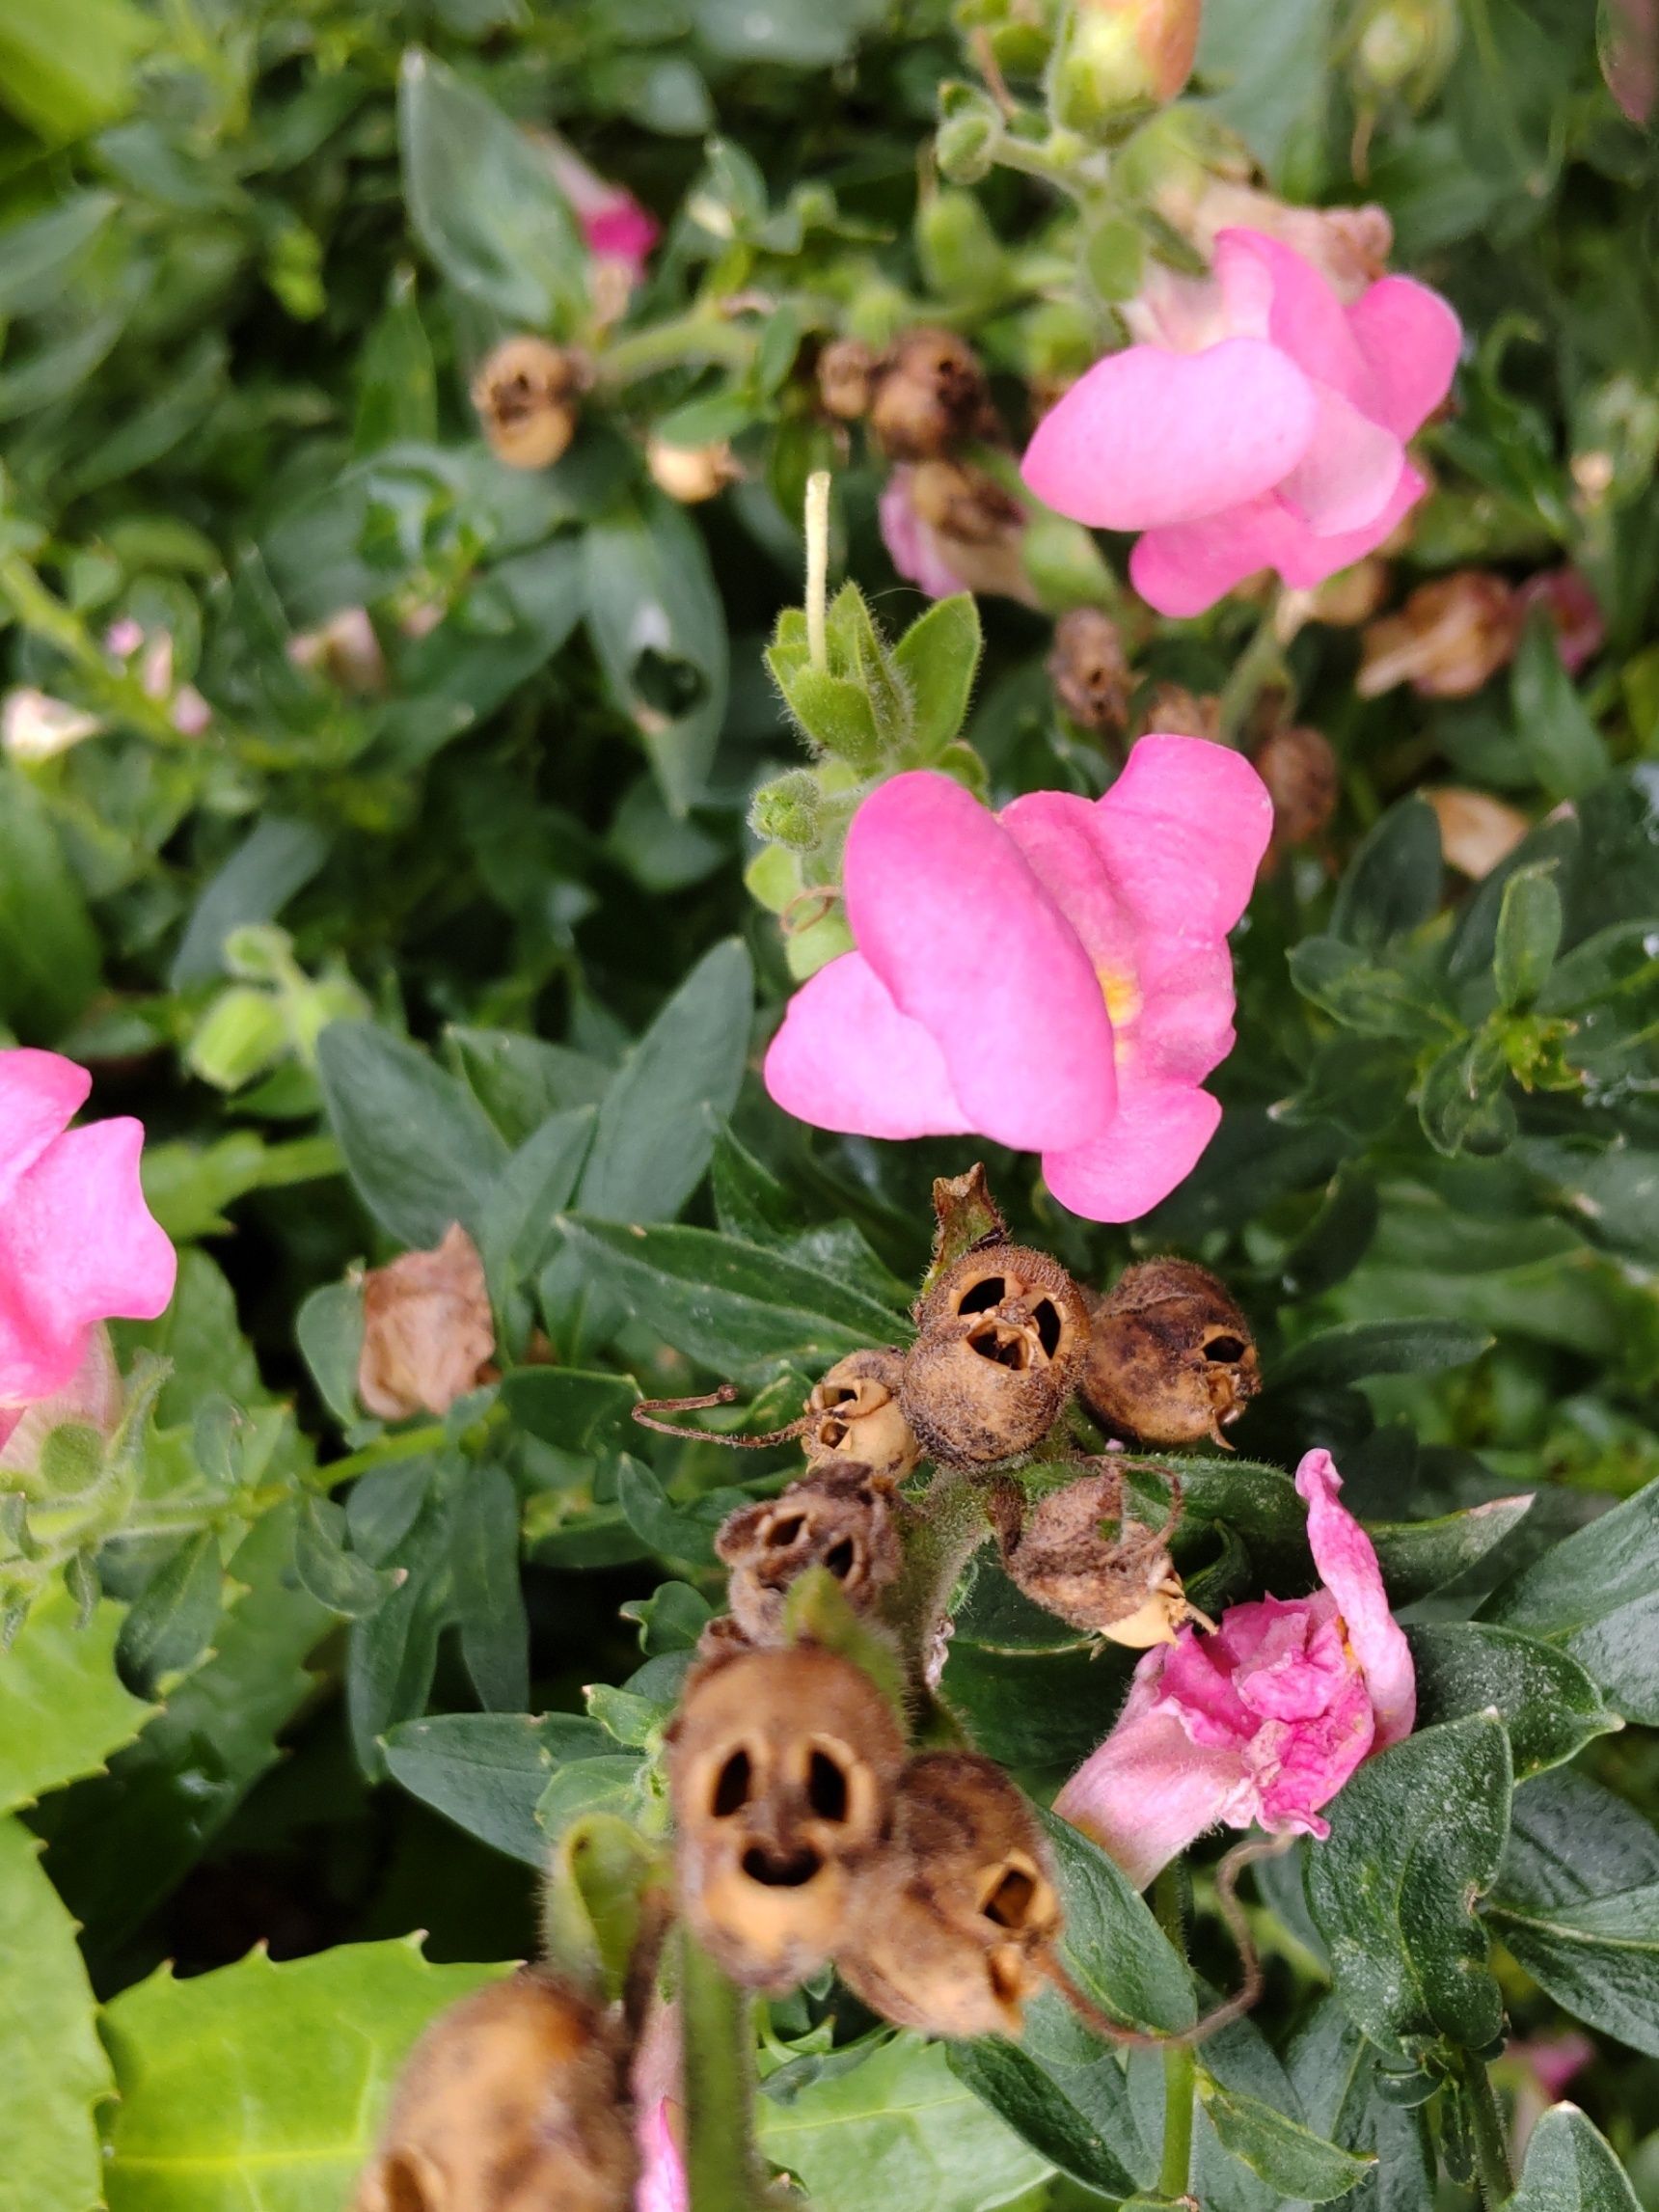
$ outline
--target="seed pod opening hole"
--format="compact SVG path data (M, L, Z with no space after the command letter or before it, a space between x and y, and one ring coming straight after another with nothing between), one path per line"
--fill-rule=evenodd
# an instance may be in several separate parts
M1236 1335L1218 1333L1210 1337L1203 1346L1204 1357L1209 1361L1227 1364L1240 1362L1248 1349L1244 1341Z
M739 1747L732 1751L716 1775L710 1809L715 1818L728 1818L743 1809L749 1797L753 1772L753 1762L747 1749Z
M790 1850L774 1850L762 1845L752 1845L744 1853L741 1863L745 1875L763 1887L778 1889L802 1889L820 1873L824 1864L821 1854L805 1845Z
M1039 1877L1034 1867L1012 1860L990 1871L987 1889L979 1907L982 1915L1000 1926L1016 1931L1023 1930L1028 1922L1039 1897Z

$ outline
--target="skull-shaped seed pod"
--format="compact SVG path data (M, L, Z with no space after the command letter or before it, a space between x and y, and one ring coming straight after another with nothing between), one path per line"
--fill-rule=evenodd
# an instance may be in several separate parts
M884 451L894 460L920 461L941 457L963 443L995 439L1000 433L985 374L971 347L958 334L935 328L919 328L898 340L880 377L870 411L871 427Z
M730 1569L728 1591L731 1614L745 1636L755 1645L776 1643L782 1635L784 1607L790 1587L809 1568L822 1565L834 1576L851 1604L863 1611L897 1578L903 1563L902 1545L893 1519L891 1481L857 1460L825 1460L776 1497L741 1509L726 1519L716 1540L717 1556Z
M852 1352L834 1364L809 1392L802 1439L807 1461L814 1466L829 1459L856 1460L873 1474L897 1484L910 1474L919 1461L920 1446L899 1404L905 1355L894 1349L871 1349Z
M626 2212L633 2205L639 2160L623 2096L625 2073L616 2034L608 2017L587 1998L540 1970L524 1970L451 2006L426 2029L402 2070L375 2152L360 2178L351 2212L534 2212L556 2202L562 2212Z
M864 1871L856 1894L848 1937L836 1953L836 1968L852 1991L884 2017L925 2034L949 2037L1020 2034L1022 2006L1044 1981L1044 1963L1060 1929L1061 1912L1043 1840L1021 1793L993 1761L975 1754L937 1751L912 1760L900 1782L891 1848Z
M871 346L857 338L841 338L825 346L817 361L817 379L820 400L826 411L840 421L855 422L868 413L875 386L877 358Z
M698 1941L732 1980L775 1992L791 1988L824 1965L845 1931L849 1894L860 1867L886 1840L905 1744L893 1709L860 1668L833 1652L808 1645L743 1652L694 1670L669 1734L668 1781L676 1832L676 1878L681 1909Z
M536 337L523 336L507 340L490 353L473 379L471 397L491 449L505 465L522 470L538 470L554 464L569 447L577 425L576 401L587 380L585 367L578 357Z
M1122 1473L1108 1467L1047 1493L1028 1510L1015 1483L999 1483L988 1503L1008 1575L1034 1603L1074 1625L1137 1650L1174 1640L1177 1625L1193 1615L1166 1546L1180 1510L1180 1482L1171 1474L1171 1508L1158 1529L1139 1524L1128 1514Z
M1095 1311L1078 1386L1088 1409L1109 1431L1157 1446L1187 1444L1209 1437L1226 1447L1223 1429L1237 1420L1261 1388L1259 1358L1247 1322L1221 1283L1204 1269L1186 1261L1163 1257L1129 1268Z
M994 1465L1033 1450L1057 1420L1088 1342L1089 1315L1082 1294L1064 1269L1047 1255L1015 1244L995 1244L971 1253L945 1271L917 1308L918 1339L906 1356L899 1405L929 1456L945 1464L967 1468Z

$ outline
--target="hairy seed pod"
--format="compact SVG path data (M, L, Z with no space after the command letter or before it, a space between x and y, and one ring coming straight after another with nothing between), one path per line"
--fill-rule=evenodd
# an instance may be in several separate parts
M1065 714L1080 727L1097 732L1125 730L1129 721L1130 671L1118 626L1101 609L1078 606L1063 615L1055 627L1053 646L1046 665L1056 700Z
M858 1667L829 1650L801 1645L740 1653L694 1670L669 1734L668 1781L676 1829L676 1872L680 1905L697 1940L730 1978L748 1986L777 1991L794 1986L826 1963L845 1931L848 1898L860 1865L885 1842L905 1746L891 1707Z
M564 2212L627 2212L634 2200L638 2155L623 2097L624 2068L615 2032L597 2006L543 1971L525 1968L448 2007L424 2032L401 2072L376 2150L361 2177L351 2212L534 2212L555 2203Z
M791 1585L812 1566L828 1568L854 1607L866 1610L898 1576L904 1557L892 1512L892 1483L855 1459L820 1461L809 1474L775 1497L739 1510L726 1519L716 1540L717 1554L730 1570L728 1590L731 1614L747 1638L755 1645L776 1643L782 1635L785 1601Z
M702 504L712 499L744 474L727 441L694 447L679 446L654 436L647 445L647 468L658 487L676 502L686 505Z
M1089 1321L1083 1295L1057 1261L1027 1247L1000 1243L971 1253L945 1271L918 1307L919 1335L906 1358L899 1404L927 1453L941 1463L967 1468L993 1465L1032 1450L1057 1420L1087 1343Z
M1095 1311L1078 1388L1089 1409L1104 1428L1156 1446L1194 1443L1208 1436L1226 1446L1222 1429L1237 1420L1261 1388L1259 1357L1245 1319L1218 1279L1194 1263L1164 1257L1129 1268Z
M942 457L965 442L996 439L999 430L984 372L972 349L956 333L923 327L906 334L895 345L880 377L870 411L871 425L879 444L890 459L919 461Z
M1128 1516L1122 1473L1110 1467L1045 1494L1028 1512L1016 1483L1000 1482L988 1501L1007 1572L1020 1589L1039 1606L1074 1625L1135 1649L1174 1640L1175 1628L1190 1612L1166 1545L1180 1509L1179 1482L1171 1475L1171 1509L1160 1528L1144 1527Z
M873 1475L896 1484L911 1473L920 1457L920 1446L898 1404L905 1355L894 1348L871 1349L850 1353L834 1364L812 1389L806 1402L807 1424L801 1437L808 1462L814 1467L828 1459L856 1460Z
M877 359L872 347L857 338L843 338L830 341L818 357L817 371L819 397L826 411L836 419L849 422L860 419L869 412L876 380Z
M558 460L570 444L577 426L576 401L587 379L578 358L537 337L525 336L506 340L488 356L474 378L470 395L492 451L505 465L522 470L540 470Z
M1060 1930L1061 1913L1042 1839L1024 1797L993 1761L976 1754L936 1751L911 1761L899 1785L891 1848L867 1867L857 1888L850 1936L836 1953L836 1968L852 1991L883 2017L929 2034L950 2037L1020 2034L1023 2004L1043 1981L1043 1963Z

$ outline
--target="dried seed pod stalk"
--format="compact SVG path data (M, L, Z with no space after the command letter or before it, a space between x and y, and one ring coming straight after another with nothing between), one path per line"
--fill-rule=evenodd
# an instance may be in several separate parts
M512 468L536 471L557 461L570 445L577 425L577 401L587 381L585 365L575 355L533 336L508 339L491 352L475 375L470 394L486 438L498 458Z
M1133 1650L1174 1640L1176 1627L1194 1615L1170 1557L1167 1543L1180 1515L1181 1492L1178 1477L1170 1473L1170 1512L1157 1529L1136 1523L1129 1515L1121 1470L1108 1466L1045 1495L1028 1512L1016 1483L999 1483L988 1503L1007 1571L1026 1597L1057 1617Z
M351 2212L532 2212L554 2203L563 2212L628 2212L634 2201L638 2156L624 2096L625 2070L617 2033L597 2005L544 1971L525 1969L451 2006L426 2029L402 2070L375 2152L361 2176Z
M1236 1421L1261 1387L1259 1360L1247 1322L1221 1283L1200 1266L1165 1257L1129 1268L1095 1311L1078 1386L1086 1406L1104 1428L1157 1446L1192 1443L1208 1436L1226 1447L1222 1428Z
M1014 1244L993 1244L969 1254L945 1271L918 1307L919 1337L906 1357L900 1399L902 1408L928 1455L944 1464L965 1468L992 1466L1031 1451L1058 1419L1087 1345L1090 1319L1082 1294L1063 1268L1047 1255Z
M833 1575L851 1603L861 1610L871 1607L899 1574L904 1557L893 1516L891 1479L852 1459L822 1460L807 1477L790 1486L778 1497L738 1510L722 1526L716 1540L717 1556L730 1569L728 1587L731 1615L746 1638L756 1645L776 1643L782 1635L784 1606L789 1588L809 1568L822 1565Z
M911 1472L920 1458L920 1446L899 1404L905 1355L894 1348L862 1350L838 1360L813 1387L807 1399L802 1439L808 1463L814 1466L829 1459L857 1461L872 1474L897 1484Z
M1000 430L983 370L971 347L956 333L922 327L906 334L896 343L882 369L870 410L871 426L882 449L893 460L919 461L942 457L966 442L998 439Z
M884 2017L926 2034L951 2037L1020 2034L1023 2002L1041 1986L1061 1922L1060 1907L1038 1827L1021 1794L993 1762L976 1754L936 1751L911 1761L898 1787L892 1847L866 1869L856 1893L849 1936L836 1953L837 1970L852 1990Z
M849 1894L864 1862L886 1841L905 1745L892 1708L857 1665L827 1650L801 1645L713 1658L693 1674L669 1735L668 1780L676 1831L676 1873L681 1908L698 1942L732 1980L750 1987L778 1990L794 1986L825 1963L845 1932Z

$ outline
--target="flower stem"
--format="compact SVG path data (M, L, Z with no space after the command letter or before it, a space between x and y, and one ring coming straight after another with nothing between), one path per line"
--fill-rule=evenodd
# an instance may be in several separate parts
M906 1533L904 1570L884 1602L884 1615L901 1637L904 1657L915 1682L926 1680L928 1656L951 1594L970 1558L991 1534L980 1487L961 1476L939 1472L919 1503L918 1517Z
M1196 2084L1196 2059L1191 2043L1171 2043L1163 2053L1165 2099L1163 2145L1157 2187L1161 2197L1178 2200L1187 2196L1191 2163ZM1157 1878L1154 1898L1156 1915L1166 1936L1184 1960L1186 1953L1184 1877L1179 1859L1166 1867Z
M823 672L828 669L827 623L830 475L825 470L811 473L805 490L804 522L806 556L805 609L810 665L814 670Z
M1503 2122L1486 2065L1475 2053L1463 2052L1459 2068L1465 2095L1482 2199L1491 2212L1508 2200L1515 2186Z
M596 364L599 382L611 389L624 387L668 369L684 366L721 366L736 369L746 369L753 355L757 340L753 332L703 307L616 341L606 348Z
M753 2144L754 2069L750 1998L722 1976L686 1929L681 1938L681 1986L684 2085L687 2110L687 2171L691 2212L752 2212L761 2199L758 2165Z
M318 1486L332 1489L340 1483L391 1463L438 1450L446 1443L448 1433L446 1424L439 1422L385 1436L351 1456L323 1465L317 1470Z
M1276 599L1264 613L1253 637L1235 665L1218 697L1218 717L1222 741L1237 748L1240 731L1266 684L1283 668L1283 647L1277 618Z

